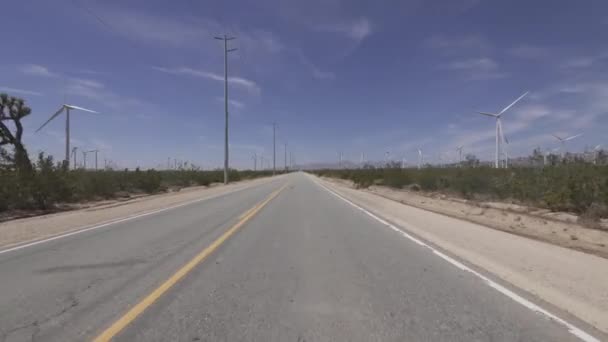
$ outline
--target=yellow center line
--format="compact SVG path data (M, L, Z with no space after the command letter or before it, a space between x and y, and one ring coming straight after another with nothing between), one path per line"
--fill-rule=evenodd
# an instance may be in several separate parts
M274 192L266 199L247 211L239 217L239 221L187 263L183 266L168 279L133 307L93 340L95 342L109 341L132 322L165 293L203 261L241 228L246 223L251 219L284 189L288 186L286 184Z

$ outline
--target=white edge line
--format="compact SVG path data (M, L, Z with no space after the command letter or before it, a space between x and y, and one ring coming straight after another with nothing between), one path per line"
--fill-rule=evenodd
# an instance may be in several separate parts
M21 244L6 249L0 250L0 255L22 249L71 236L93 230L119 223L151 215L189 205L199 202L215 198L219 196L230 194L238 191L248 189L246 188L242 188L232 189L227 192L214 195L209 197L201 198L190 201L167 207L125 217L109 221L92 226L85 226L80 228L76 228L65 233L61 233L50 237Z
M566 327L570 333L574 335L583 341L588 342L600 342L600 340L581 329L535 304L492 280L480 273L472 269L460 262L437 250L431 246L414 237L360 206L347 199L333 190L330 189L313 178L314 182L330 193L383 224L421 246L428 248L436 255L453 265L462 270L470 273L481 279L491 287L518 303L535 312L541 314L554 321Z

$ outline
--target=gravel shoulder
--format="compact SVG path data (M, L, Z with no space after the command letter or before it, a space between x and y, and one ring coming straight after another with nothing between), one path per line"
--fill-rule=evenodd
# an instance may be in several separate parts
M197 200L216 197L228 193L244 189L269 182L277 177L270 177L237 182L226 185L218 185L210 187L195 187L182 189L181 191L141 197L125 201L105 201L95 205L87 204L86 208L0 222L0 248L5 248L27 242L46 238L56 235L85 228L144 213Z
M331 188L350 200L387 219L460 258L495 275L501 279L575 316L602 331L608 334L608 271L608 259L580 251L541 241L538 237L530 238L512 233L507 230L491 229L487 226L471 222L470 215L464 215L446 204L447 201L433 200L433 207L429 198L424 199L403 194L397 196L389 189L376 193L378 189L358 190L346 183L334 180L320 179L323 184ZM553 221L547 221L545 225L549 233L566 228L585 239L595 236L600 241L605 241L605 232L587 229L582 233L576 225ZM501 221L503 216L502 212L494 213L488 219L488 209L465 207L457 209L477 210L477 216L493 222ZM410 205L407 201L420 201L417 206ZM430 210L421 205L429 205ZM395 199L388 199L394 195ZM531 225L526 221L526 226Z
M578 217L574 214L549 212L549 210L523 206L514 204L494 202L478 202L455 198L451 198L442 194L427 194L406 190L402 190L381 186L372 186L361 191L372 193L401 203L437 213L483 225L487 227L573 249L603 257L608 259L608 228L606 222L602 223L604 230L590 228L577 223ZM331 182L340 184L351 188L355 187L350 180L326 179Z

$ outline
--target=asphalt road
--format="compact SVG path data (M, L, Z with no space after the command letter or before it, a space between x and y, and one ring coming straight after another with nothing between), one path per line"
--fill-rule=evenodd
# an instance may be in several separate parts
M118 321L124 321L124 315L237 223L241 224L238 230L175 284L152 301L114 336L119 341L579 341L566 328L528 309L500 293L472 275L457 268L329 193L302 173L283 177L269 183L186 206L18 250L0 254L0 341L71 341L92 340ZM249 219L242 215L282 187L282 191Z

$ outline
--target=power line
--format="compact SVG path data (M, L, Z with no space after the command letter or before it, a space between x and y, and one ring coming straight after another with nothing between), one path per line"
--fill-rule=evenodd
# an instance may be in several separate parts
M114 31L114 29L104 20L103 19L84 4L77 1L78 0L73 0L72 2L79 6L83 9L90 15L107 28L112 31Z

